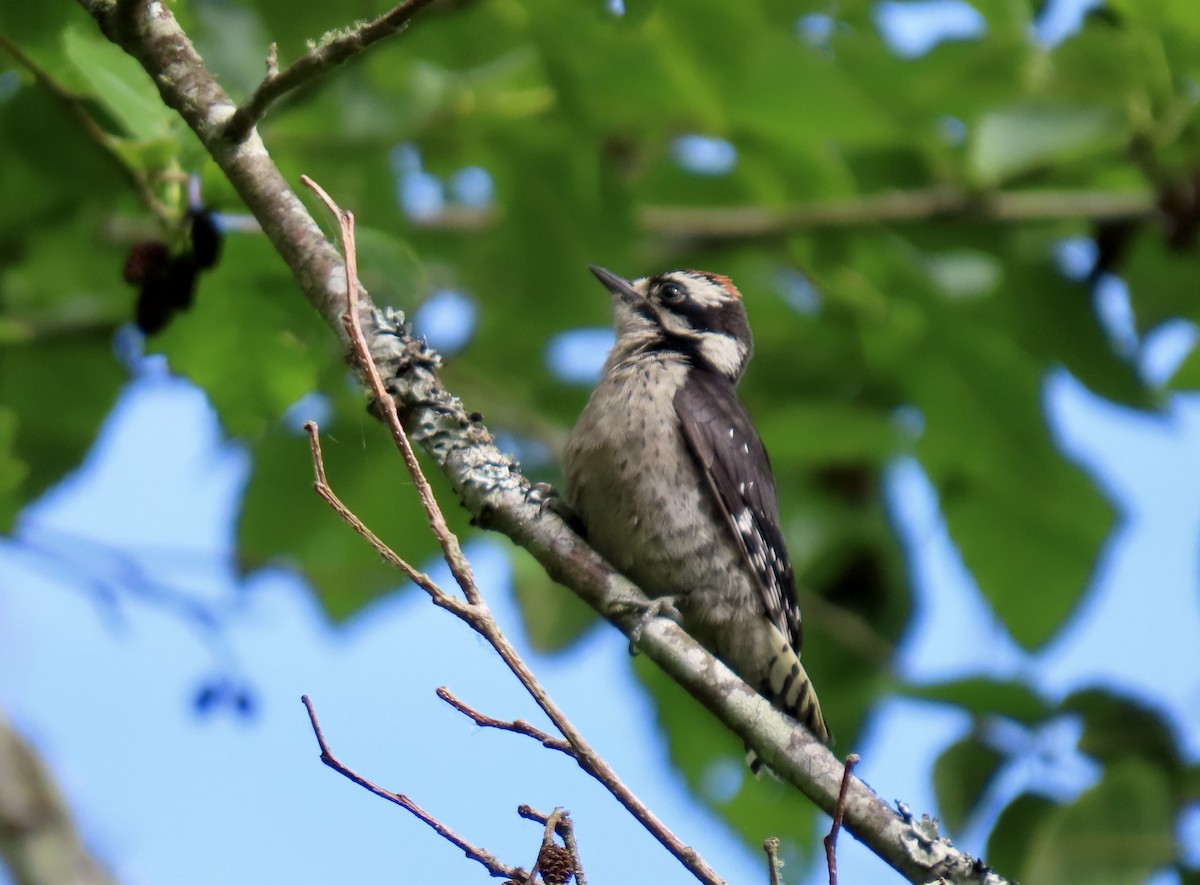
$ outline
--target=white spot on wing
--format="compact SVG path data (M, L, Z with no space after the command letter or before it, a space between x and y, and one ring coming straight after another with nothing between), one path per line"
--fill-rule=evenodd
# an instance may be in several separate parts
M753 515L749 508L744 508L737 516L735 521L739 530L748 541L755 533L754 520Z

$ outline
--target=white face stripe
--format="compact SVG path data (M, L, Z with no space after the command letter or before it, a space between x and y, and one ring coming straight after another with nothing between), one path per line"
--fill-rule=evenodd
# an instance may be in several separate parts
M663 329L670 333L683 337L695 339L700 337L703 333L697 330L684 318L667 309L658 308L656 312Z
M689 278L688 284L689 297L696 303L705 307L717 307L731 300L723 288L703 278Z
M720 373L730 377L736 377L740 372L746 357L746 348L735 339L727 335L707 334L700 337L698 347L703 358L715 369Z
M613 363L646 350L656 349L664 343L664 336L690 342L681 352L691 351L701 363L736 382L748 361L752 347L739 292L726 277L689 270L680 270L652 277L643 277L629 284L638 296L613 293L614 316L618 339L608 362ZM686 291L686 303L662 296L662 287L672 282ZM707 328L709 322L713 322L716 328Z
M695 271L679 270L659 275L658 280L672 280L684 286L688 292L690 300L704 307L716 307L729 301L740 300L740 294L727 277L712 275ZM633 281L631 285L644 297L648 294L652 277L644 277Z

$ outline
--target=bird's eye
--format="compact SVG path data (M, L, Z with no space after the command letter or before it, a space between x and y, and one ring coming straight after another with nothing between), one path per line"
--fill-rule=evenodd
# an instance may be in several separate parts
M680 284L673 282L667 282L662 284L659 290L660 297L664 302L671 303L675 303L684 299L685 295L685 290Z

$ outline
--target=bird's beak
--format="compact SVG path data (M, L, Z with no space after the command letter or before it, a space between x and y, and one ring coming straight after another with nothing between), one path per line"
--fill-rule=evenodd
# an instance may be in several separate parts
M601 267L589 264L589 268L596 277L612 294L617 296L627 303L633 304L643 299L637 291L630 282Z

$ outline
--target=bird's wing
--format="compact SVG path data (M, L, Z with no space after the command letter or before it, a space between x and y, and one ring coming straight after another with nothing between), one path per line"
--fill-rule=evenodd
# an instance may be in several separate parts
M731 382L710 372L693 371L674 397L674 407L690 449L757 582L768 616L798 651L801 644L801 621L792 566L783 541L776 490L767 453Z

